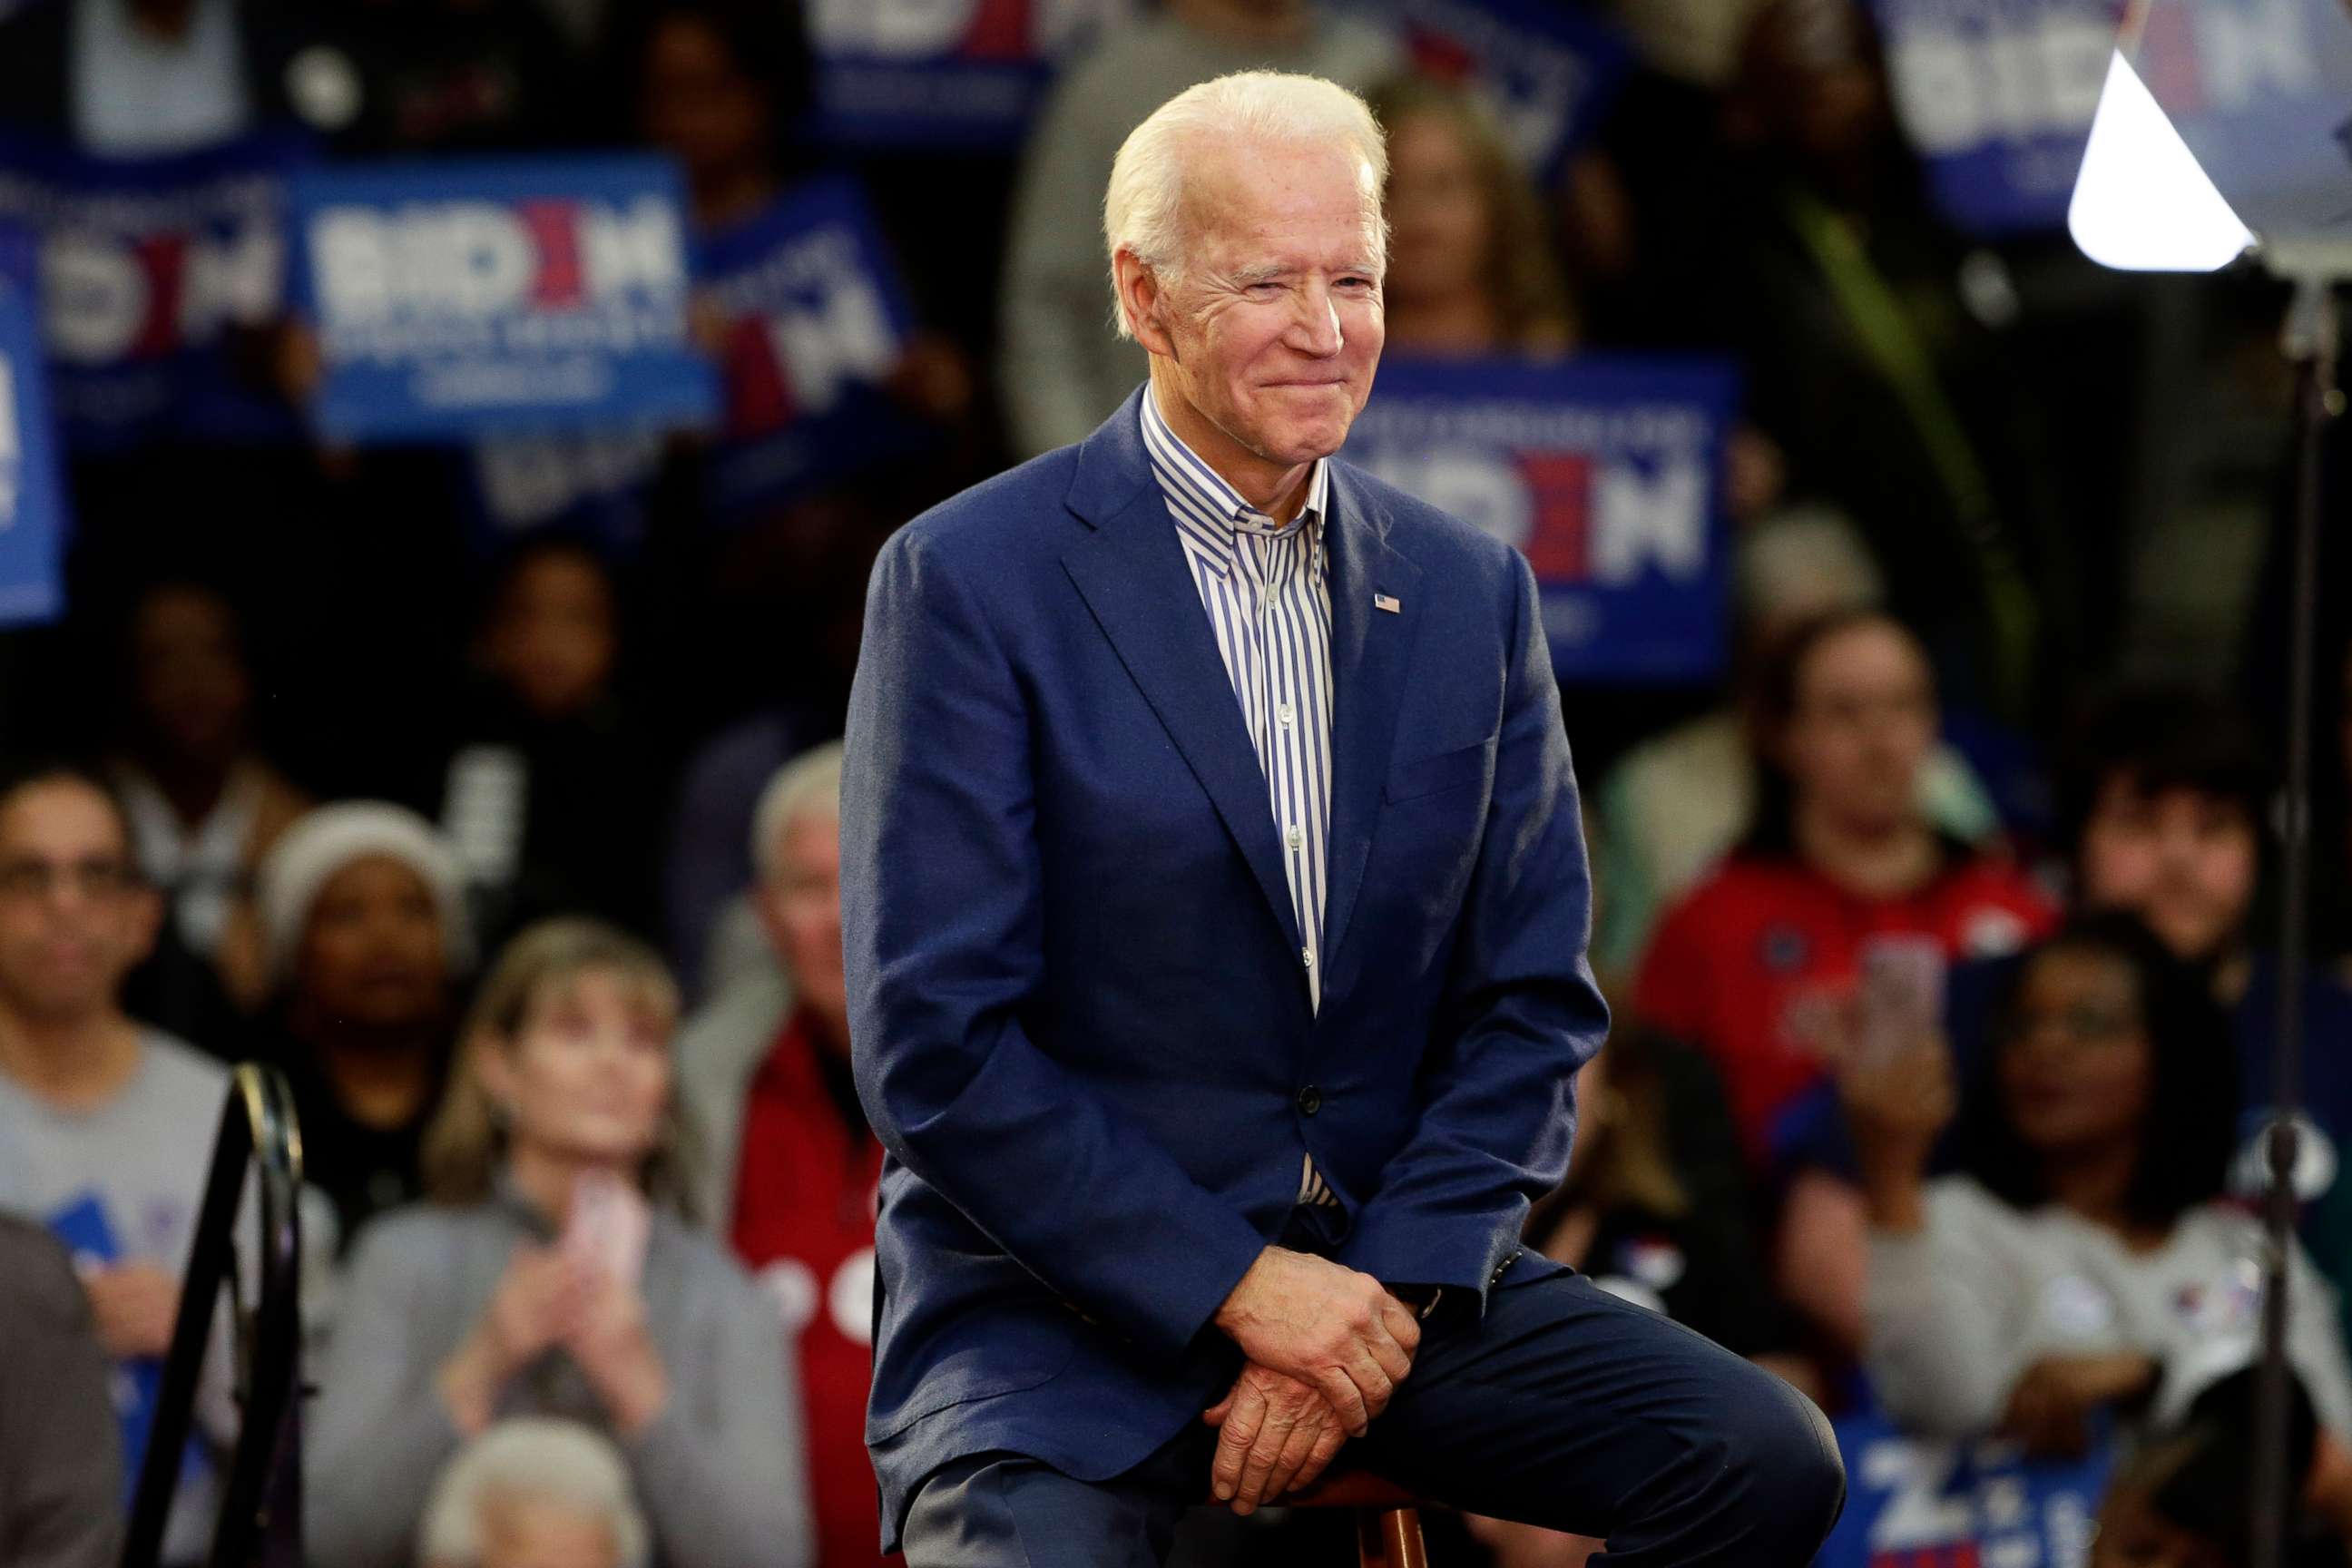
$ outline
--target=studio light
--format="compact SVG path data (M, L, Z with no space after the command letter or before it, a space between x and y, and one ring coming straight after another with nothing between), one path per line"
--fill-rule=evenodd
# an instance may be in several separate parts
M2229 266L2255 245L2255 237L2231 209L2120 49L2113 54L2068 213L2068 228L2077 247L2091 259L2111 268L2134 271L2211 272Z

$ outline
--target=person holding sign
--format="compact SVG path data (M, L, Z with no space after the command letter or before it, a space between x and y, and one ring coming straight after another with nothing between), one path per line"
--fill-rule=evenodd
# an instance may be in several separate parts
M1180 92L1138 127L1115 160L1105 212L1119 323L1149 353L1150 379L1089 438L968 491L900 530L877 560L847 729L840 850L846 983L856 1088L886 1152L877 1236L877 1331L867 1438L883 1488L883 1536L918 1568L976 1562L1158 1563L1182 1510L1209 1494L1244 1514L1315 1478L1339 1456L1464 1510L1607 1538L1621 1564L1805 1563L1840 1510L1844 1478L1825 1422L1789 1384L1518 1245L1530 1201L1561 1179L1573 1128L1573 1073L1600 1046L1608 1016L1584 960L1590 899L1576 789L1531 569L1499 542L1334 458L1370 390L1382 342L1385 142L1360 99L1319 79L1248 71Z

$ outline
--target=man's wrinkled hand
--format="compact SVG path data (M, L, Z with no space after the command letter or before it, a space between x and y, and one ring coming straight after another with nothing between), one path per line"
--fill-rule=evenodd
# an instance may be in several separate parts
M1420 1342L1420 1327L1412 1311L1373 1278L1313 1255L1268 1246L1236 1286L1216 1315L1216 1326L1237 1342L1251 1363L1307 1384L1322 1394L1349 1434L1360 1436L1387 1405L1396 1384L1406 1376Z
M1220 1429L1220 1441L1212 1464L1212 1494L1242 1516L1317 1479L1349 1436L1330 1401L1315 1386L1253 1362L1247 1364L1223 1400L1204 1413L1204 1420Z

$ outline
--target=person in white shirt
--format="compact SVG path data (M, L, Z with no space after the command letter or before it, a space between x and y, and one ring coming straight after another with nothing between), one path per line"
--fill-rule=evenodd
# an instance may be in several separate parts
M1955 1089L1948 1048L1935 1036L1854 1050L1841 1074L1871 1227L1865 1361L1881 1403L1906 1428L1952 1437L2004 1431L2041 1452L2082 1451L2099 1411L2162 1419L2223 1365L2249 1358L2258 1328L2263 1237L2253 1215L2221 1200L2233 1143L2234 1068L2223 1023L2202 985L2130 916L2100 914L2072 925L2029 953L1984 1064L1964 1092ZM2298 1246L2291 1259L2287 1352L2340 1458L2352 1431L2352 1389L2332 1292ZM1927 1179L1928 1154L1951 1122L1962 1174Z

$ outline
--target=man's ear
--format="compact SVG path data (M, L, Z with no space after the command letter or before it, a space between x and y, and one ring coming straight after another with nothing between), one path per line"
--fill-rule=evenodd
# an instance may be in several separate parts
M142 883L129 897L127 942L129 967L134 967L152 955L161 933L162 925L169 911L166 898L157 889Z
M1176 358L1175 344L1164 323L1169 301L1161 278L1131 250L1121 248L1115 257L1119 310L1138 342L1149 353L1169 358Z

